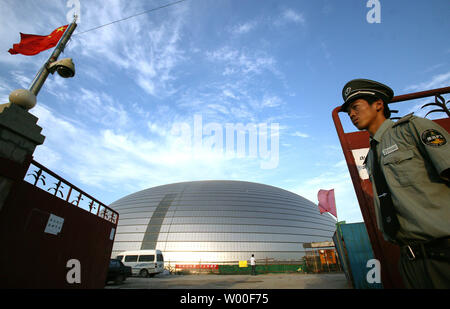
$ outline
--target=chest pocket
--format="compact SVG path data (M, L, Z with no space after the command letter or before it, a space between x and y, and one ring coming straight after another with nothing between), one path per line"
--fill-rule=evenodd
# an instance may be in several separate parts
M382 160L382 164L384 168L385 176L387 181L397 185L404 186L411 185L414 181L414 172L415 168L413 162L414 154L413 150L406 150L404 151L397 151L386 156Z

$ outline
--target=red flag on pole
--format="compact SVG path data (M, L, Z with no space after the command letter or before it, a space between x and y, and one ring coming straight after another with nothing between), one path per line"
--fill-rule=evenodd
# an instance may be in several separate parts
M20 54L29 56L38 54L43 51L51 48L57 45L58 42L64 33L68 26L69 25L65 25L57 28L50 34L46 36L27 34L20 33L21 39L19 44L13 44L13 48L8 50L10 54Z
M330 189L332 190L319 190L318 195L319 205L318 205L320 213L328 212L335 216L337 218L336 206L335 201L334 189Z

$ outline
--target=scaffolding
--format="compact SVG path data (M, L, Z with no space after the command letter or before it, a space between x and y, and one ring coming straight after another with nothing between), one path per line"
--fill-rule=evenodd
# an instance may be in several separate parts
M306 272L320 273L325 272L341 272L342 270L337 254L335 247L333 242L314 242L310 243L304 243L303 246L306 249L304 258L306 268Z

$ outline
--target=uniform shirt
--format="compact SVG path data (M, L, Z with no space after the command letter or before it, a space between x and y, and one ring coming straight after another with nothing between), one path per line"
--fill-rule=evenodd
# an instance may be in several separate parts
M450 189L449 182L440 177L441 173L450 167L450 138L448 132L433 121L409 114L395 123L389 119L385 120L371 140L374 139L378 142L377 147L378 159L390 191L399 222L400 228L396 235L395 239L391 239L383 231L381 216L380 205L373 177L373 154L370 150L366 160L366 165L373 188L376 219L378 227L383 233L384 238L388 241L401 244L412 244L437 238L450 236Z
M255 265L255 258L253 257L251 257L250 261L252 266Z

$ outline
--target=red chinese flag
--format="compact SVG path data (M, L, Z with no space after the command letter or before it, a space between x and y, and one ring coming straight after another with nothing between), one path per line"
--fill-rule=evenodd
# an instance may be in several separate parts
M330 189L332 190L319 190L318 195L319 205L319 210L321 214L325 212L329 212L337 218L337 215L335 202L334 189Z
M64 33L68 26L69 25L65 25L60 27L56 29L50 34L46 36L27 34L20 33L21 39L19 44L13 44L13 48L8 50L10 54L20 54L29 56L37 54L52 47L56 46L60 39Z

